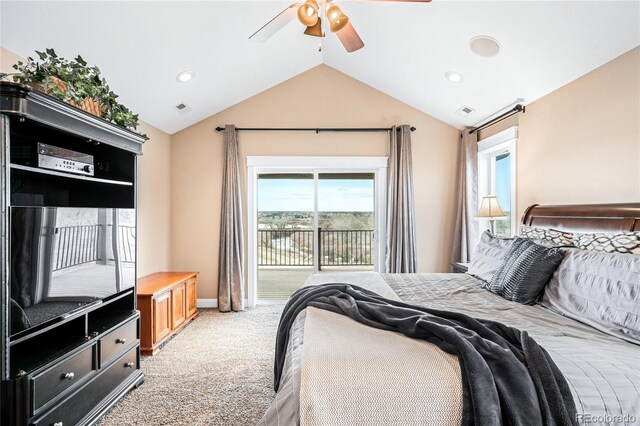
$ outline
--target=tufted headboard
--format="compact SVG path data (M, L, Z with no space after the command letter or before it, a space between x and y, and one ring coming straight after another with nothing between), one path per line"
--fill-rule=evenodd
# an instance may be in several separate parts
M543 228L550 228L564 231L577 232L598 232L609 233L625 231L635 231L640 232L640 203L625 203L621 204L596 204L574 205L532 205L526 209L520 224Z

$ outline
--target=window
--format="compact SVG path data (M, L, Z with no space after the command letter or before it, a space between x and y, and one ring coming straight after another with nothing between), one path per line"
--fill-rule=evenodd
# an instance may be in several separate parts
M500 206L507 216L503 219L497 219L495 224L496 234L503 236L511 236L515 234L517 215L516 208L515 179L517 127L512 127L508 129L490 137L482 140L478 143L478 185L479 203L483 197L489 195L495 195ZM480 229L489 229L489 221L483 218L480 222Z

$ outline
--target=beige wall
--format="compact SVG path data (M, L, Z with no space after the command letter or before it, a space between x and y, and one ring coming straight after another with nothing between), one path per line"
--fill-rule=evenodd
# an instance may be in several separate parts
M171 136L144 122L137 130L150 138L143 146L143 155L138 158L138 168L137 172L138 192L137 197L138 233L137 248L138 254L137 271L139 278L154 272L171 270L171 157Z
M446 271L450 257L454 210L454 194L458 130L396 100L327 66L321 65L215 115L172 136L173 269L200 271L199 298L217 298L218 243L221 194L222 136L214 131L215 126L231 123L241 127L384 127L408 122L418 128L412 135L418 241L419 271ZM385 133L290 133L240 132L242 170L246 172L245 156L387 156L387 137Z
M546 204L563 204L633 202L640 202L640 47L627 53L527 106L526 113L519 116L519 137L517 149L517 203L519 215L532 203Z
M0 72L7 73L11 73L16 71L12 67L16 62L20 61L24 61L24 58L23 58L8 50L0 47Z
M138 260L137 271L139 277L153 272L171 269L171 245L170 196L171 192L170 167L170 135L163 132L145 123L141 123L138 132L147 134L150 139L143 145L143 155L138 160L138 236L137 240ZM0 48L0 72L13 72L12 65L23 58L4 48Z

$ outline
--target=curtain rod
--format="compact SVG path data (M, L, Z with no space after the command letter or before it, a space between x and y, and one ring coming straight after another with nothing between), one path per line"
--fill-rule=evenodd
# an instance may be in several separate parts
M470 129L469 133L472 134L476 132L484 129L493 125L510 117L511 116L516 114L520 112L525 113L526 107L520 104L517 104L510 110L502 114L501 115L490 120L485 123L471 129Z
M236 128L236 131L314 131L315 133L326 132L373 132L390 131L393 129L391 128ZM223 131L224 127L219 126L214 129L219 132ZM412 132L416 130L416 127L411 126L410 129ZM397 129L399 130L399 126Z

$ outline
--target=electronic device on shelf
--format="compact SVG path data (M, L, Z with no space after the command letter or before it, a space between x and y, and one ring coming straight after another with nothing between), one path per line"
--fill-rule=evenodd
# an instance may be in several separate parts
M38 167L46 169L91 176L94 176L94 156L71 150L50 145L44 143L38 142L37 146L38 154Z

